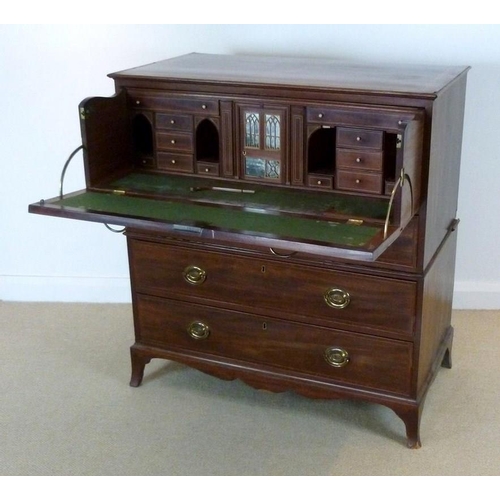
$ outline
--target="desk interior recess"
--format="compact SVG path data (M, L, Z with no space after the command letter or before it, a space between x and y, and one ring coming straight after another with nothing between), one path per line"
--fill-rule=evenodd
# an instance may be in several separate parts
M306 225L308 220L363 226L353 232L377 237L364 240L366 250L368 241L373 249L363 260L373 260L394 241L418 210L420 203L421 144L423 133L423 111L417 108L298 102L283 100L230 99L227 95L209 96L129 89L123 89L110 98L91 98L83 101L80 108L87 186L89 190L164 200L182 199L184 203L231 208L226 214L228 220L239 216L233 210L286 217L292 215L303 219L297 223ZM110 128L110 120L118 123Z

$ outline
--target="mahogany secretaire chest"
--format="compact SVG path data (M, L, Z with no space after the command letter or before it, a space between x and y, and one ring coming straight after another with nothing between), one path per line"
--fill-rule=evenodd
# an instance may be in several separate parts
M32 213L123 225L127 236L136 339L131 349L133 387L141 383L145 366L153 358L172 359L224 379L240 379L252 386L273 391L294 391L308 397L358 399L390 407L406 424L408 447L420 447L419 424L424 399L440 365L449 367L453 330L450 324L456 248L456 214L467 67L361 65L330 60L192 54L112 74L117 93L109 98L91 97L78 106L83 140L64 166L59 197L29 205ZM87 187L78 193L63 194L63 179L69 160L82 149Z

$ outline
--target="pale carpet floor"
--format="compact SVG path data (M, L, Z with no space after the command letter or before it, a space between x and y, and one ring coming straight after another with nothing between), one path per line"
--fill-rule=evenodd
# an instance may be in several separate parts
M146 368L146 375L141 388L129 388L129 347L133 341L132 308L128 305L0 303L0 475L167 476L215 475L302 476L499 475L500 468L500 311L454 311L455 339L452 370L441 369L427 397L421 424L422 449L406 449L403 423L388 408L358 402L310 400L290 393L274 394L255 390L238 381L225 382L172 362L153 360Z

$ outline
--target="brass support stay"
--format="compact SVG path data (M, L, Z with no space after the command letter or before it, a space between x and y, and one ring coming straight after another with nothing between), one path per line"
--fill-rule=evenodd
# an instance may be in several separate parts
M412 186L411 179L408 174L407 175L402 167L400 175L393 188L391 194L388 207L384 225L384 229L383 238L386 239L388 231L390 215L398 187L403 187L406 179L409 185L411 197L411 206L413 212L413 202L414 204L413 195L413 191Z

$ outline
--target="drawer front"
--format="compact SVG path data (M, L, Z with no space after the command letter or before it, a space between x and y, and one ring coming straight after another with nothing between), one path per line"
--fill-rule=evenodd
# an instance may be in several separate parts
M172 132L156 132L156 140L157 148L160 149L172 151L184 151L191 152L193 149L193 139L192 134L188 133Z
M198 174L210 176L218 176L219 174L219 164L198 162L196 166L196 171Z
M352 128L343 128L339 127L337 130L337 146L344 148L357 148L382 149L383 141L383 131L377 131L367 130Z
M416 298L416 282L376 277L291 264L281 261L242 257L165 245L160 243L129 239L129 249L132 266L131 273L134 289L140 292L192 300L205 299L217 305L232 304L250 311L265 311L264 314L283 316L300 320L307 317L311 321L327 323L342 329L352 329L369 333L389 332L391 337L402 338L411 338L413 333Z
M340 126L348 128L353 127L366 128L396 131L403 131L405 124L414 119L419 110L413 108L371 109L360 107L344 107L313 106L307 108L307 122L331 126Z
M155 166L155 164L154 157L148 156L141 156L137 155L136 160L136 161L140 166L150 168Z
M400 394L408 394L410 389L412 346L410 342L389 340L363 335L354 334L287 321L276 320L267 317L228 311L206 306L195 305L180 301L162 299L138 294L136 298L136 333L138 342L160 347L185 350L198 353L212 355L284 369L341 383L388 391Z
M308 175L308 186L310 187L314 187L328 189L332 189L333 187L333 176L315 175Z
M193 170L193 159L192 155L173 153L161 152L157 154L157 163L159 169L177 172L182 172L191 173Z
M345 170L338 169L336 176L336 188L340 190L344 190L377 194L382 194L383 184L383 178L381 174L375 173L368 173L363 171Z
M395 186L395 181L393 180L385 180L384 187L384 194L389 195L391 195L393 190Z
M374 152L363 150L357 150L337 149L336 153L337 157L337 166L340 168L344 167L347 168L353 168L357 169L382 171L383 163L383 155L381 151Z
M219 100L211 98L190 98L176 97L158 93L141 93L130 92L131 105L136 109L149 109L162 111L163 110L181 114L186 112L195 114L210 115L219 115Z
M161 113L157 113L155 118L156 122L156 128L159 129L174 130L191 132L193 127L193 121L192 116L187 115L169 114Z

